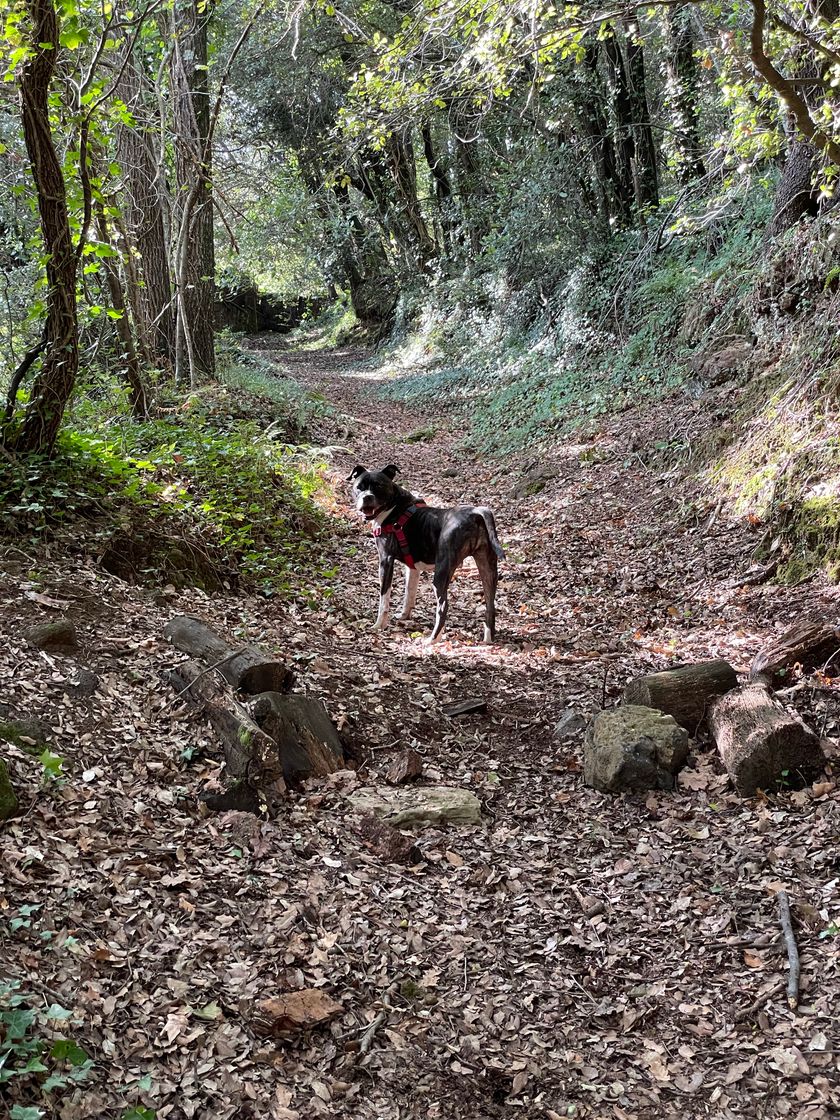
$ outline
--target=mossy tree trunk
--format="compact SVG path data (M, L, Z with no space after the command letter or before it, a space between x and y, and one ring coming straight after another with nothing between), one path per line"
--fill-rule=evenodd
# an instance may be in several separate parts
M54 143L49 116L49 100L60 30L56 11L51 0L28 0L30 27L29 54L21 69L20 92L22 127L35 188L46 266L47 294L47 315L43 338L41 363L21 425L17 429L13 400L9 400L13 413L3 431L3 442L18 454L52 453L64 411L73 389L78 369L78 333L76 295L76 255L71 236L63 171Z

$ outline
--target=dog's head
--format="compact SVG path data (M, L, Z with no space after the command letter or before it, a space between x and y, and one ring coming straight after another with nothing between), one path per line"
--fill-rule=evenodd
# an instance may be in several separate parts
M374 520L379 514L395 505L400 498L401 490L394 482L394 478L398 471L398 466L391 464L378 471L368 471L363 465L356 465L347 477L347 481L351 483L351 497L358 512L368 521Z

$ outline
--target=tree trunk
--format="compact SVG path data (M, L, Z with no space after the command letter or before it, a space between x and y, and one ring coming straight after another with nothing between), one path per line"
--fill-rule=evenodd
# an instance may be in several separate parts
M415 258L406 262L409 267L418 266L423 270L435 254L435 244L429 234L417 195L416 168L410 128L396 133L392 133L387 142L388 163L396 193L397 207L402 217L403 236L410 248L410 255Z
M643 676L630 681L624 689L623 702L654 708L671 716L693 736L706 715L711 701L716 697L737 687L738 681L736 673L729 663L723 660L716 660L676 668Z
M120 344L120 361L129 389L132 412L135 417L142 419L147 416L147 397L130 323L127 315L126 304L121 279L115 263L115 258L103 257L102 262L112 307L116 311L120 312L120 316L115 322L115 331ZM98 235L101 243L111 245L104 206L100 199L96 203Z
M22 126L36 192L46 262L47 310L42 361L19 432L5 430L4 439L13 450L20 453L50 453L54 447L64 410L70 398L78 369L78 334L76 296L76 257L70 231L64 177L54 144L49 119L49 97L59 39L58 19L51 0L29 0L28 8L31 21L30 55L21 67L20 88Z
M617 225L629 225L634 207L638 203L634 172L635 153L633 108L624 56L616 28L603 40L602 45L608 66L615 123L615 170L614 174L615 194L618 205L614 212Z
M666 28L666 100L672 131L672 145L678 178L684 184L703 176L705 172L699 135L698 92L699 69L694 58L695 46L691 20L691 9L687 3L663 8Z
M424 156L432 179L439 226L439 240L442 251L447 249L451 241L452 225L452 188L447 171L440 155L436 152L431 127L427 124L422 127L422 135Z
M208 10L196 0L177 0L173 14L174 28L170 73L174 129L176 137L177 225L175 260L177 303L176 366L180 372L188 364L191 385L197 385L212 379L215 374L213 319L215 259L213 233L212 164L209 140L210 114L208 75Z
M762 678L772 683L786 675L789 670L799 663L804 669L815 667L827 670L832 665L832 676L840 671L838 656L840 652L840 624L822 620L806 619L796 623L776 638L770 639L755 656L750 668L750 676L755 679Z
M606 93L600 72L602 45L590 38L586 42L584 66L576 70L576 78L582 87L576 100L581 114L580 123L592 169L592 177L597 213L607 234L615 225L622 227L629 223L633 196L622 193L615 143L603 107L606 100Z
M658 156L651 124L651 115L647 94L646 72L643 43L639 38L638 28L631 26L625 20L625 46L627 65L627 80L634 153L633 176L634 192L639 210L659 206L659 194L657 164Z
M125 62L117 93L125 102L134 119L134 125L120 125L117 131L117 150L124 177L123 210L128 246L136 252L137 263L126 269L129 276L128 293L141 351L149 364L162 371L172 371L175 354L175 317L170 276L164 201L163 173L155 156L150 135L159 123L150 112L143 96L141 74L130 57Z
M780 786L799 787L815 779L826 765L819 739L804 723L785 709L761 682L752 682L741 689L725 694L712 704L709 723L725 766L738 792L745 796L753 796L758 789L771 790Z

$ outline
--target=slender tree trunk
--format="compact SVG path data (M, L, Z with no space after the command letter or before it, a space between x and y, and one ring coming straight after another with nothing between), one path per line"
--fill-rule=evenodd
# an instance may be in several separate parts
M78 369L78 332L75 283L77 262L70 229L63 172L54 144L49 121L49 96L59 40L59 24L52 0L29 0L28 9L31 25L30 55L22 66L20 80L21 115L25 142L34 181L46 262L47 292L47 310L42 361L19 432L7 431L7 441L13 450L22 453L50 453L54 446L65 408L71 395Z
M603 40L603 47L609 71L616 136L615 193L618 205L616 211L616 222L620 225L629 225L637 198L634 170L635 154L634 112L627 69L617 30L613 29L613 33Z
M664 7L666 37L666 103L672 128L674 160L678 179L685 184L704 175L705 171L699 135L698 92L699 69L694 58L695 47L689 4L681 4L674 7Z
M389 167L395 188L399 210L402 217L402 237L410 245L415 260L407 262L425 268L435 253L435 246L425 222L417 194L416 167L410 129L389 136L387 147Z
M117 135L118 158L123 170L125 186L123 212L129 247L136 253L137 262L129 271L128 294L141 350L148 363L161 370L171 370L174 362L175 340L174 303L170 277L164 204L163 173L155 156L151 136L154 122L143 94L140 74L133 60L127 59L118 92L134 117L134 125L120 125Z
M132 411L136 418L144 418L147 414L147 403L146 392L129 319L121 279L115 263L116 258L105 257L102 261L112 307L121 313L120 318L114 321L116 334L121 348L121 366L129 388ZM98 201L96 205L97 230L100 241L107 245L111 243L103 202Z
M422 127L422 136L424 156L432 179L438 219L441 250L445 251L451 243L452 225L452 187L447 170L435 148L431 127L427 124Z
M643 43L638 36L638 29L625 24L625 45L627 64L627 73L634 148L634 189L640 209L659 206L659 197L657 161L658 155L651 124L651 115L647 94L646 72Z
M170 71L174 129L176 134L177 228L175 260L179 335L176 341L176 357L180 352L188 360L191 384L200 384L215 376L213 317L215 260L213 233L212 166L209 142L210 110L208 80L208 11L194 0L177 0L174 13L173 51Z

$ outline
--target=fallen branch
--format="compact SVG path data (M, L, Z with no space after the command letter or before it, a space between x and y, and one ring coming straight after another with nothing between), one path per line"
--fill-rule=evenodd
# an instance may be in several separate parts
M742 1022L751 1017L760 1010L772 999L782 991L785 987L785 981L779 981L766 991L757 997L752 1004L735 1015L735 1023Z
M785 890L779 890L778 897L780 919L785 941L789 965L789 975L787 983L787 999L789 1007L793 1010L797 1009L799 997L800 963L798 950L792 926L789 897Z

